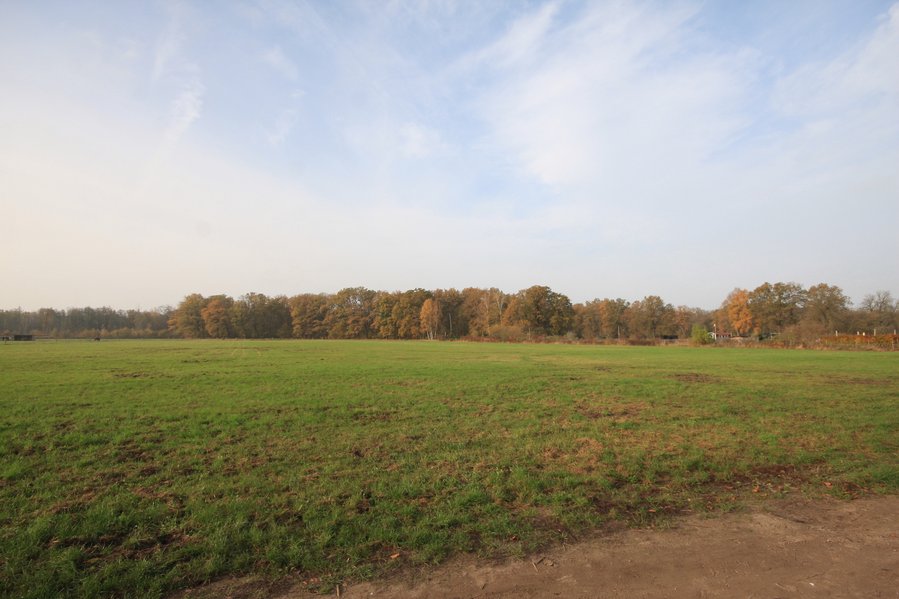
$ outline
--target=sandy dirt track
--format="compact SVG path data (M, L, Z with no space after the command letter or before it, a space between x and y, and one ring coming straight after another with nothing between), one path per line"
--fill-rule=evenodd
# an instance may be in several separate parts
M346 599L375 597L409 599L616 598L718 597L769 598L820 597L899 598L899 496L888 496L847 501L825 500L808 501L792 499L762 502L742 513L713 517L692 516L676 520L671 528L663 530L626 530L605 534L577 544L560 546L530 558L485 563L467 555L437 568L408 570L388 580L342 586L339 595ZM309 598L321 596L308 593L301 584L284 581L272 587L253 578L219 582L181 595L186 596Z

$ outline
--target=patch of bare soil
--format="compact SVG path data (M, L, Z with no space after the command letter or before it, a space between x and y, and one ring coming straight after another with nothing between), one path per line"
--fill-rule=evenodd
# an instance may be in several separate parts
M388 580L355 584L339 588L340 598L353 599L376 597L405 599L618 598L716 597L814 598L829 597L899 598L899 495L846 501L793 499L763 502L742 513L713 517L692 516L679 519L667 530L626 530L604 535L585 542L557 547L535 556L492 563L466 556L436 568L410 570ZM316 597L298 584L281 583L276 587L260 583L259 579L225 580L182 596L253 597L277 597L283 599L309 599Z

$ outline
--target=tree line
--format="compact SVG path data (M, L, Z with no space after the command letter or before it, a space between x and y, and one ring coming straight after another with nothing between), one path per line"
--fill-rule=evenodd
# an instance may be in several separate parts
M387 292L358 287L342 289L336 293L302 294L290 297L249 293L235 299L227 295L188 294L175 308L160 308L148 311L81 308L0 311L0 330L7 334L20 332L59 337L293 338L318 339L492 339L506 341L559 339L591 341L622 340L645 342L662 339L704 338L709 332L719 337L765 338L780 337L802 342L840 333L894 333L899 326L899 305L886 290L867 295L856 308L839 287L822 283L806 289L797 283L765 283L752 290L735 288L715 311L672 305L655 294L634 301L606 298L573 304L567 296L540 284L509 294L494 288L436 289Z
M0 310L0 332L5 336L20 333L63 338L92 338L97 336L127 338L155 338L173 336L168 325L174 309L170 307L163 307L150 310L117 310L110 307L93 308L92 307L62 309L42 308L36 311L25 311L20 309Z

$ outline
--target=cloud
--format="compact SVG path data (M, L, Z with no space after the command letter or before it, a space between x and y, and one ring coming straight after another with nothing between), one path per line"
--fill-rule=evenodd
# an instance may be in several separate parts
M583 260L577 254L604 253L650 254L680 241L687 217L702 223L713 216L703 210L720 196L721 158L746 125L745 99L758 59L747 51L710 52L694 42L691 8L618 3L594 5L566 14L543 11L533 18L542 24L527 29L540 34L521 36L514 24L491 48L515 46L515 51L502 54L510 59L498 62L491 60L492 52L481 54L473 76L487 81L471 103L484 124L483 148L505 161L506 180L518 180L519 196L513 208L536 226L532 239L563 242L575 262Z
M771 100L772 112L788 124L788 134L781 141L792 164L807 170L832 171L858 165L864 166L896 155L899 135L899 3L890 9L879 26L868 39L829 62L809 64L777 81Z
M740 78L745 56L688 54L685 27L691 12L655 7L648 9L618 5L590 7L571 21L552 23L556 11L545 8L512 27L481 59L489 61L499 47L502 61L482 67L496 69L496 80L481 99L479 109L495 140L527 172L544 184L568 186L591 185L612 188L650 168L672 172L688 163L697 164L715 153L743 125L738 110L744 83Z
M557 2L550 2L531 13L519 18L513 22L507 32L502 37L477 54L477 61L492 63L497 66L505 68L519 66L525 63L530 63L537 55L543 43L547 40L549 31L557 15L559 7Z
M192 124L201 116L203 101L203 97L205 90L202 84L198 82L190 82L181 90L171 103L169 122L165 129L163 137L167 145L175 144Z
M829 62L808 64L780 79L773 95L773 107L788 116L800 116L807 119L857 109L859 98L868 98L872 104L881 102L895 106L899 97L899 73L895 68L899 60L899 3L886 13L881 24L869 39L859 46L837 57Z
M262 56L263 62L271 67L285 78L291 81L296 81L299 73L298 67L284 54L280 47L276 46L265 52Z
M154 48L154 55L152 77L154 81L158 81L169 74L172 63L175 62L181 50L185 37L183 30L184 6L177 2L169 2L165 6L168 17L166 26L158 38Z
M200 69L197 63L188 56L185 46L189 40L185 32L188 16L188 6L180 2L172 0L164 5L166 17L165 25L155 45L152 78L154 87L171 92L172 96L169 105L167 122L163 128L161 145L147 167L148 176L157 170L160 162L166 159L174 147L191 126L201 117L206 89L200 77Z
M752 286L765 279L836 283L858 297L897 278L895 222L899 222L899 54L896 7L867 32L834 43L843 53L793 56L788 68L764 38L717 31L701 5L633 2L446 5L397 5L394 15L363 4L363 17L345 6L263 1L252 14L170 4L162 20L128 30L127 9L107 23L89 23L108 50L51 32L38 44L28 34L0 37L7 60L0 111L0 196L13 199L14 237L2 239L6 279L36 272L33 300L10 290L0 301L29 303L164 303L191 291L210 293L333 291L349 284L385 288L497 285L509 291L544 282L578 300L607 293L632 298L657 292L671 302L715 306L734 285ZM129 60L121 59L122 35L148 50ZM28 231L43 230L49 246L29 254ZM121 273L110 286L96 284L100 270ZM31 87L20 85L25 73L33 73ZM188 134L201 123L203 135Z

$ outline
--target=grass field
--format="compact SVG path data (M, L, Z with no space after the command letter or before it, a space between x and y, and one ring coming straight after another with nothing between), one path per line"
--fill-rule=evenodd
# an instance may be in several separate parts
M494 555L516 554L589 532L612 520L637 525L663 522L680 512L726 510L751 498L791 493L849 495L899 491L899 353L407 342L203 341L71 342L0 344L0 596L29 597L121 595L154 596L230 574L298 572L324 589L345 578L367 577L404 564L434 562L462 550Z

